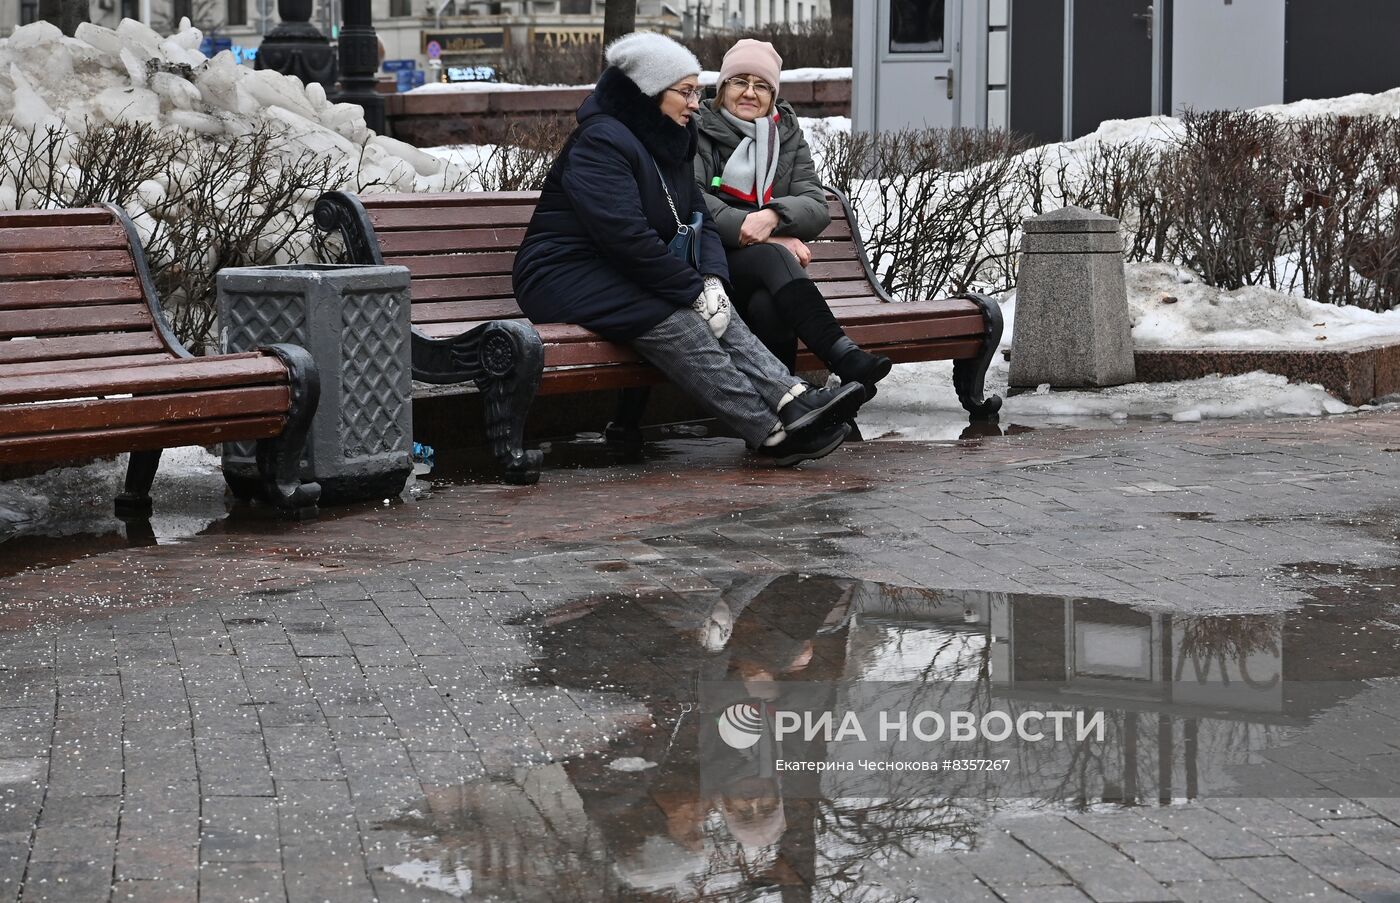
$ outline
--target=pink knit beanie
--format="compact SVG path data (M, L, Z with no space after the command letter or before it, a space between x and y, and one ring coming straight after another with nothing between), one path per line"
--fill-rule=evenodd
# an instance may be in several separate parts
M747 38L738 41L725 55L720 68L719 77L721 81L742 74L750 74L770 84L776 90L778 88L782 65L782 59L771 43Z

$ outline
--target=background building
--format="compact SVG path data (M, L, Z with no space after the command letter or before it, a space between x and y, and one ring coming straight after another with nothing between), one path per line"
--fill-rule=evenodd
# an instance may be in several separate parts
M1400 31L1400 4L1390 0L1088 0L855 0L853 118L858 129L928 126L1008 127L1051 142L1092 133L1102 121L1195 109L1237 109L1359 92L1374 93L1400 86L1400 58L1391 47Z

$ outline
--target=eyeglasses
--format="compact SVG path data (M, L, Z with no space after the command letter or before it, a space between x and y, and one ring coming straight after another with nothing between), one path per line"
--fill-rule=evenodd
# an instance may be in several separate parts
M725 81L728 87L742 94L751 89L757 97L769 97L773 95L774 88L765 82L756 80L752 81L738 77L734 77Z
M701 102L702 96L702 89L689 87L682 89L668 87L664 90L674 92L683 98L687 105L693 104L697 105Z

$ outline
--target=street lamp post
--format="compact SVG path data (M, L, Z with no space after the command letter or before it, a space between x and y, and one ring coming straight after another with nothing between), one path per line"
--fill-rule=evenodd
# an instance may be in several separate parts
M344 20L338 40L340 64L340 88L337 101L357 104L364 108L366 123L371 130L382 134L385 129L384 98L376 91L377 73L379 66L379 42L372 21L370 0L343 0Z
M255 60L255 69L271 69L286 75L295 75L305 83L316 82L333 91L336 80L336 53L325 36L309 22L312 12L313 0L278 0L279 24L262 39Z

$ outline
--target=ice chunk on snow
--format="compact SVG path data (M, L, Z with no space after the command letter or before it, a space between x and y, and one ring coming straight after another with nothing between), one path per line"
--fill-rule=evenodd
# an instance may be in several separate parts
M189 81L171 73L158 72L150 77L150 88L178 110L192 110L202 99L200 90Z
M130 88L110 87L101 92L95 100L96 108L108 122L146 122L154 125L158 123L160 108L159 96L154 92L143 88Z
M128 18L121 21L116 30L116 34L121 40L125 48L144 60L158 57L160 45L164 39L156 32L141 22Z
M370 145L380 148L388 154L402 158L408 162L420 175L435 175L441 173L444 167L444 161L404 142L385 136L375 136L370 141Z
M110 64L115 65L120 58L124 45L115 31L92 23L85 22L79 24L75 32L75 38L102 52L110 58Z
M124 46L119 52L119 57L125 68L132 85L138 87L144 87L147 83L147 74L145 65L141 58L129 48Z
M9 38L9 45L12 50L22 50L41 47L60 43L62 32L57 26L47 21L41 20L15 28Z
M226 130L224 122L215 116L194 111L184 110L174 110L167 117L167 121L174 125L205 135L214 136L224 134Z
M37 93L33 85L14 63L10 65L10 78L14 85L13 109L11 115L13 123L21 129L36 129L40 130L60 125L60 120L48 103Z
M280 107L309 119L317 119L317 112L306 97L305 92L299 79L291 76L285 76L273 70L254 70L249 73L246 69L242 71L248 74L242 79L242 86L265 107Z

